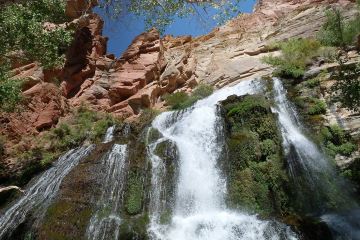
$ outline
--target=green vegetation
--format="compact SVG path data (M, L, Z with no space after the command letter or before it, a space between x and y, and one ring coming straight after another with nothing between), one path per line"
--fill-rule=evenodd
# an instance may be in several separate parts
M178 92L170 94L168 94L163 97L166 102L167 105L171 107L172 110L177 110L184 109L191 106L192 105L199 100L200 100L212 94L213 90L213 87L209 85L203 84L199 84L194 90L190 96L188 95L184 92Z
M327 107L325 102L321 100L313 98L311 98L311 104L309 108L308 109L308 114L310 115L314 115L325 114L326 112Z
M20 159L24 162L24 170L17 180L18 184L22 185L28 182L33 175L49 167L61 154L70 149L80 146L84 141L99 142L101 141L108 127L118 122L108 114L100 114L92 111L84 107L80 107L76 111L71 119L65 122L59 123L57 127L42 135L40 139L34 139L33 142L35 146L31 150L19 153L16 157Z
M340 67L335 71L334 78L337 80L331 89L332 91L333 100L340 102L342 106L351 110L356 111L360 111L360 64L352 65L345 65L340 60Z
M342 175L346 177L352 181L357 184L358 187L357 192L358 190L358 194L360 194L360 158L356 158L344 171L343 169Z
M241 0L229 1L211 1L193 0L189 1L179 0L167 0L163 1L151 0L132 0L125 4L124 1L118 0L104 0L101 5L112 18L124 17L129 12L141 17L145 22L147 28L149 29L155 27L161 31L159 32L164 32L165 28L174 21L175 17L182 18L194 15L199 15L200 16L197 8L200 8L207 12L211 10L212 12L217 11L213 17L218 24L221 24L240 13L238 5L242 2Z
M62 23L66 21L65 11L66 1L62 0L36 0L34 1L21 1L21 3L12 3L1 6L0 11L0 29L1 33L0 40L0 50L1 62L15 51L21 51L24 55L25 59L38 61L46 68L51 68L63 64L65 50L72 40L72 32L59 26L52 29L45 29L44 23Z
M321 46L317 40L311 39L291 39L286 42L276 44L281 51L281 56L276 57L272 56L268 56L263 58L264 62L273 66L276 68L274 74L281 77L290 78L300 78L304 75L307 65L311 62L312 58L318 55L318 52Z
M125 218L119 228L119 239L129 240L138 239L145 240L149 239L147 230L147 226L149 222L149 217L146 213L142 215L138 216L133 216L130 218Z
M76 112L72 120L66 123L60 123L58 127L53 129L48 136L54 145L51 146L55 150L66 150L75 147L79 146L83 141L88 140L93 142L97 142L101 141L105 133L107 128L116 123L116 120L109 115L105 114L100 114L90 110L84 107L80 107Z
M15 61L37 61L41 63L44 68L52 68L60 66L64 63L65 52L72 40L72 31L59 27L49 28L45 29L44 23L61 23L65 21L65 7L66 1L62 0L36 0L34 1L20 1L20 3L10 3L0 5L0 66L0 110L13 111L21 99L21 81L12 78L9 72L11 64Z
M0 65L0 110L6 111L9 112L14 111L14 110L19 102L20 102L22 98L21 93L21 81L20 81L16 79L11 79L9 76L9 68L8 64L4 63ZM1 61L1 56L0 58L0 63Z
M289 202L286 191L286 187L288 182L281 151L281 137L277 127L276 118L271 112L269 102L262 96L256 95L240 97L233 96L222 102L226 115L226 120L230 129L230 135L227 141L229 155L229 159L227 165L229 190L228 201L231 207L242 209L244 207L251 211L254 211L265 216L273 214L283 215L289 212Z
M323 127L321 130L321 139L325 147L327 152L331 157L335 157L338 154L345 156L350 156L352 152L354 152L357 148L357 147L353 142L352 144L351 136L347 134L344 130L337 125L330 125L332 126Z
M127 187L125 202L125 206L127 213L131 215L135 215L141 212L142 208L143 200L143 185L141 180L141 176L136 172L138 171L130 171L129 173Z
M73 239L82 239L82 235L86 232L86 228L92 215L92 210L90 207L77 205L70 201L57 201L48 208L46 215L46 221L42 224L39 235L47 238L56 240ZM66 220L66 224L61 223L65 220ZM61 229L60 231L54 229Z
M360 33L360 14L358 13L353 19L346 21L343 16L340 10L334 8L326 11L326 21L319 33L318 38L323 45L330 46L340 47L344 49L348 46L353 44L357 41L357 37ZM358 2L359 8L360 6L360 2Z

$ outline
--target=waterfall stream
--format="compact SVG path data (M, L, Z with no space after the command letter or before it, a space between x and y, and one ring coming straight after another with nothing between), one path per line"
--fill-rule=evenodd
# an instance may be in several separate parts
M162 224L157 220L163 203L159 197L162 186L161 181L158 181L158 174L153 175L152 186L152 216L149 231L153 239L170 240L214 240L259 239L296 239L295 235L291 233L289 229L279 224L275 227L272 222L259 220L257 217L234 211L227 208L224 200L226 192L226 181L218 167L218 162L224 147L224 141L222 137L222 122L217 110L217 102L224 99L233 94L240 95L256 93L261 88L256 81L245 81L235 86L222 89L207 98L196 103L194 107L180 112L165 112L158 116L151 125L160 131L163 136L175 143L179 152L179 175L176 188L176 199L170 224ZM155 152L150 150L150 157L154 171L162 172L163 166L158 156L154 156ZM163 140L160 139L155 145Z
M7 234L11 234L21 223L23 223L30 212L35 211L37 216L41 216L43 211L45 211L47 206L56 194L63 179L79 162L84 157L90 153L94 146L89 146L71 150L61 157L59 159L55 164L55 165L43 173L30 188L26 190L24 195L0 217L0 239L7 239Z
M119 227L121 223L120 212L122 201L124 183L126 178L127 150L127 145L114 144L109 153L104 156L102 160L102 163L105 168L104 179L103 177L102 184L101 195L97 205L98 205L96 212L91 218L86 232L88 240L97 240L118 239L119 231ZM104 138L103 143L113 142L115 126L111 126L107 130Z
M282 133L284 150L287 156L289 173L298 189L299 197L298 202L306 199L309 201L303 210L313 212L316 210L320 213L329 209L335 208L336 205L340 206L346 203L348 207L352 207L352 201L349 193L345 191L343 179L337 176L335 169L326 156L317 145L306 136L297 118L296 111L286 97L286 91L279 79L274 79L275 104L277 105L273 109L278 115L280 127Z
M118 239L119 227L121 223L120 212L122 201L123 188L126 174L125 173L126 167L127 145L114 144L109 154L105 155L102 162L106 169L106 172L104 176L103 185L100 199L98 203L98 209L91 219L87 231L88 239L99 240Z
M294 187L298 192L298 197L297 202L303 202L307 205L302 210L312 213L316 213L325 214L320 218L325 221L334 233L334 239L355 240L360 239L360 216L358 207L347 189L351 189L350 184L347 185L341 177L337 175L334 167L318 146L305 135L299 122L295 109L288 100L286 96L287 92L279 79L274 79L275 102L276 106L273 110L278 114L279 122L283 138L283 144L285 152L287 156L289 173L293 180ZM329 214L327 211L339 210L345 210L346 214Z
M106 132L105 135L103 142L103 143L107 143L112 141L114 136L115 125L110 127L109 127Z

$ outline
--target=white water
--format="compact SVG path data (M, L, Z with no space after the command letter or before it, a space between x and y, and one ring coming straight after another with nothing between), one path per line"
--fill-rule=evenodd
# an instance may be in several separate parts
M319 147L304 134L302 128L297 119L296 112L289 102L286 97L286 91L279 79L274 79L275 102L277 106L272 110L278 113L279 122L284 142L283 143L284 149L287 156L289 172L295 185L299 187L298 194L300 198L297 202L301 202L306 199L310 202L303 204L307 208L303 211L317 212L321 213L330 209L337 208L350 208L356 206L347 190L351 188L349 184L346 185L343 179L337 175L334 167Z
M127 152L127 145L114 144L109 154L104 157L102 163L106 170L103 182L101 197L98 203L98 209L91 219L87 231L87 236L89 240L105 240L112 239L117 240L119 233L119 227L121 223L120 212L122 201L122 196L125 179L126 166L127 162L126 160Z
M238 95L253 94L259 90L258 83L251 81L247 81L230 88L221 89L207 98L196 103L194 107L183 112L167 112L160 115L154 120L152 126L160 131L164 137L176 143L179 153L180 167L175 206L170 225L161 225L158 220L159 211L162 207L160 199L156 199L160 194L156 193L162 186L157 179L157 175L153 175L152 184L153 193L150 205L154 206L150 209L151 219L149 231L153 239L168 240L223 240L252 239L260 240L265 239L297 239L285 226L276 228L268 221L262 221L253 216L233 211L226 208L224 200L226 192L226 182L217 166L224 144L221 138L222 122L217 112L216 103L234 94ZM150 151L150 158L155 172L157 168L163 168L160 157L154 157L154 152Z
M335 240L360 240L360 209L352 209L351 211L340 214L326 214L321 217L321 219L327 223L330 227L332 231Z
M49 203L57 193L60 185L65 176L78 164L81 159L90 153L94 146L92 145L87 147L83 147L75 150L71 150L61 157L59 159L55 164L55 165L43 173L29 189L27 189L23 197L22 197L0 217L0 239L3 239L8 234L9 234L19 226L23 222L24 222L27 216L31 211L44 210Z
M330 201L337 208L351 209L349 212L341 214L331 213L326 213L321 217L328 225L333 232L334 239L349 240L360 240L360 211L347 191L351 186L350 184L344 185L343 179L337 176L336 172L326 157L316 145L316 144L304 135L296 115L296 112L287 99L285 90L280 79L274 79L275 102L277 107L272 110L277 112L284 142L285 153L289 155L295 155L295 157L288 157L288 164L291 176L297 183L305 179L305 183L299 191L304 191L306 186L311 192L303 192L304 197L309 201L306 205L313 205L317 209L310 209L313 211L318 211L323 208L327 211L331 207ZM300 176L305 173L305 178Z
M301 167L307 171L309 179L316 178L316 174L310 174L313 172L324 172L331 171L331 167L328 161L324 155L319 149L315 143L314 143L305 136L301 129L301 125L299 123L296 112L287 99L286 95L286 91L283 86L279 79L274 79L274 84L275 98L276 108L273 109L278 115L280 125L283 139L284 139L283 145L285 149L285 153L289 153L291 149L289 148L293 147L296 152L299 162L295 164L301 164ZM289 163L291 176L296 176L296 170L294 164Z
M108 128L105 134L105 136L103 142L103 143L107 143L112 141L114 136L114 134L115 126L112 126Z

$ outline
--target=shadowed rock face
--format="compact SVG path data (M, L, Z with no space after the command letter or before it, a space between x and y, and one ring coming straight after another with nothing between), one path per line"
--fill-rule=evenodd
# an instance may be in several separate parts
M109 112L118 117L123 119L135 116L144 108L160 108L164 105L159 96L176 91L190 92L200 82L205 82L219 88L246 79L267 75L272 71L270 67L262 63L260 59L269 53L266 47L269 43L294 37L303 37L314 36L324 20L324 10L330 6L336 6L342 9L347 17L353 15L355 10L353 1L343 0L339 1L325 0L260 0L252 14L244 14L230 21L225 25L215 29L208 34L194 39L189 36L176 37L166 36L161 39L158 32L154 29L138 35L120 58L106 52L107 37L102 36L103 20L97 15L91 12L91 8L96 5L98 1L78 1L68 1L66 12L76 29L75 38L67 53L65 66L61 69L45 70L35 62L22 65L16 60L13 65L14 78L26 79L22 90L26 100L20 113L5 114L0 112L0 133L6 137L7 141L6 147L16 145L26 136L35 135L56 125L59 119L68 115L72 109L84 104L97 111ZM20 55L16 58L21 59Z

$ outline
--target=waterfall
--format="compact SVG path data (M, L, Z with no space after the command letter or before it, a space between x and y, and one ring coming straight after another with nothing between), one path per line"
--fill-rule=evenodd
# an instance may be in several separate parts
M349 193L347 192L344 180L337 176L335 169L326 156L317 145L306 136L298 118L295 109L287 99L286 95L287 93L279 79L274 79L275 106L272 110L277 113L283 138L283 144L288 163L289 173L293 180L298 196L297 202L304 203L303 210L314 213L314 211L321 212L340 207L353 207L354 205Z
M112 141L113 140L113 136L115 128L115 126L112 126L108 128L105 134L105 136L103 142L103 143L107 143Z
M0 239L6 239L7 235L12 233L18 226L26 220L26 218L31 211L36 211L37 215L41 215L40 211L44 211L50 202L54 197L58 191L61 183L65 176L78 164L81 159L90 153L94 146L92 144L91 146L83 147L77 149L69 150L66 154L59 158L55 165L43 173L35 182L35 183L26 190L24 196L22 197L9 208L0 218Z
M222 120L218 113L216 103L234 94L238 95L251 94L258 92L261 87L257 81L245 81L235 86L222 89L216 92L207 98L199 101L193 107L180 112L164 112L153 121L152 126L160 132L165 139L169 139L176 144L179 154L179 174L176 186L176 197L171 222L167 225L161 224L158 220L159 211L162 207L162 202L159 195L163 186L158 176L163 170L162 158L156 157L151 145L149 150L153 168L151 209L150 213L151 219L149 230L152 239L169 240L206 240L267 239L296 239L295 235L287 228L273 222L260 220L256 217L235 211L227 208L224 200L227 192L225 180L218 165L224 146L224 142L221 136L222 128ZM159 144L163 138L153 144ZM154 174L157 170L159 174Z
M102 163L105 167L106 170L103 181L103 186L101 190L101 194L96 213L91 218L87 231L88 239L99 240L118 239L119 229L121 222L120 215L120 211L122 200L123 189L126 175L125 173L126 167L127 145L114 144L110 152L103 157Z

